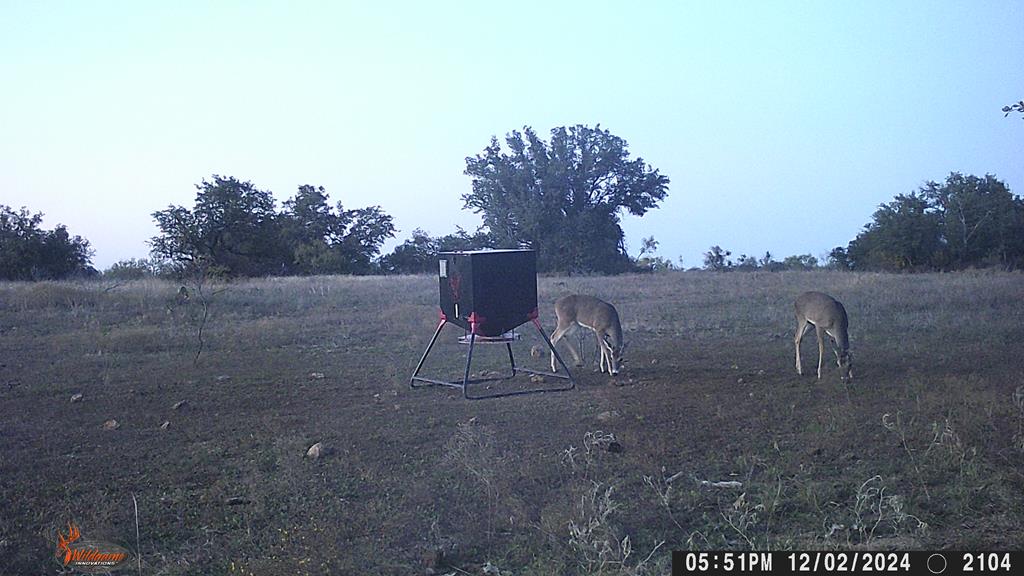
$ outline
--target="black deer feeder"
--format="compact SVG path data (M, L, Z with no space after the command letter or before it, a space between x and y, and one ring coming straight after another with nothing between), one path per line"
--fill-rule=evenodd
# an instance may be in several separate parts
M536 254L533 250L487 250L439 253L439 289L440 321L410 380L410 387L445 386L460 388L467 399L479 399L533 393L571 390L576 384L569 370L543 330L538 318ZM419 374L442 330L449 322L464 329L465 333L458 341L468 345L464 375L461 381L447 381L423 377ZM511 344L521 336L514 330L531 321L566 374L532 370L516 366ZM512 373L508 376L469 378L475 344L505 344ZM528 389L478 395L470 393L471 385L514 378L519 372L566 380L566 384L558 387Z

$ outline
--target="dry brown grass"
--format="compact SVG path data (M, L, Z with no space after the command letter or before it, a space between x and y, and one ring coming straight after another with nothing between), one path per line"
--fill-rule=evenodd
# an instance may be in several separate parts
M685 273L613 277L540 278L542 321L552 330L551 302L568 292L592 293L617 305L627 334L627 365L618 379L597 374L590 340L590 366L578 372L581 386L572 392L467 402L450 389L409 390L407 380L437 322L437 282L431 277L363 278L331 277L254 280L207 287L209 314L200 361L193 364L202 312L196 300L177 302L177 285L149 280L120 286L66 283L0 284L0 503L0 548L9 574L48 571L57 528L74 519L86 535L111 538L135 548L133 492L138 499L144 569L152 574L423 573L424 555L441 550L450 566L476 573L484 563L519 574L664 573L671 550L689 548L932 547L1019 549L1024 542L1024 453L1020 448L1022 413L1013 396L1024 379L1019 359L1024 351L1024 275L992 273L913 275L816 273ZM809 288L830 292L847 306L857 380L845 387L831 365L821 381L794 374L792 299ZM457 375L464 352L450 331L427 369ZM584 448L597 432L612 434L622 450ZM516 359L544 366L526 352L538 341L527 326ZM477 370L501 367L501 351L482 350ZM693 479L742 481L739 490L702 488ZM312 443L322 441L329 454L315 462L302 457ZM608 544L594 554L579 547L588 537ZM116 432L100 429L112 417L123 424ZM684 472L671 486L663 478Z

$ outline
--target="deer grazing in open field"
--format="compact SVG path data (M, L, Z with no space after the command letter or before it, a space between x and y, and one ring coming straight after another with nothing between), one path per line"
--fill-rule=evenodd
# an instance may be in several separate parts
M555 302L555 312L557 319L557 326L551 336L552 347L570 330L578 325L591 330L595 333L600 351L600 370L604 373L606 366L608 372L613 375L618 374L622 356L623 344L622 331L618 314L613 306L595 297L584 295L570 295L561 298ZM567 344L575 360L577 366L582 366L582 359L580 354L568 339ZM551 372L557 372L554 351L551 355Z
M812 291L801 294L795 301L795 309L797 324L794 342L796 351L796 367L798 374L802 375L802 367L800 351L800 343L810 324L815 326L819 353L817 376L820 380L824 350L824 337L826 333L835 341L834 349L842 380L853 379L852 362L849 350L848 319L846 311L842 304L827 294Z

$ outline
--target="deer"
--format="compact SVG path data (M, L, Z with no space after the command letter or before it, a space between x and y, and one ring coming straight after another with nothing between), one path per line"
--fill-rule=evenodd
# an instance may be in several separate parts
M811 325L815 326L819 353L817 378L821 379L824 350L824 335L829 335L834 342L833 350L836 356L842 382L853 379L852 360L849 349L848 318L846 311L842 304L829 295L811 290L798 296L795 302L795 310L797 325L794 341L796 357L796 368L799 375L803 375L800 348L802 338Z
M614 306L595 297L586 295L568 295L557 300L554 307L557 320L557 326L550 338L552 349L556 343L564 337L566 333L578 325L593 331L597 339L600 352L600 372L604 372L606 368L609 374L617 376L622 359L623 344L622 331L618 314ZM568 339L566 342L575 360L577 366L583 366L581 355ZM551 355L551 372L557 372L554 350Z

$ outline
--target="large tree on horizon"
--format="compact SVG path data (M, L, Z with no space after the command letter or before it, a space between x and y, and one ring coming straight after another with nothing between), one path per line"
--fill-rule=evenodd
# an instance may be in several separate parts
M251 182L214 174L211 181L204 180L198 185L194 209L173 205L152 214L161 233L150 240L153 257L172 261L188 271L213 271L231 276L253 276L270 275L278 272L281 255L275 253L274 245L277 234L275 202L270 192L257 189Z
M284 209L279 217L284 244L290 252L291 259L287 266L289 273L306 275L320 273L351 274L367 274L373 272L373 259L378 253L385 240L395 234L393 219L378 206L347 210L338 201L333 208L329 205L326 190L323 186L301 185L294 197L284 202Z
M462 196L466 207L482 215L484 227L500 247L530 247L538 251L538 267L543 271L616 273L628 269L632 262L626 252L619 216L625 212L641 217L667 196L669 179L640 158L631 159L626 141L606 130L578 125L551 129L551 142L545 142L529 127L506 134L506 150L495 136L481 154L466 158L466 174L472 178L472 191Z
M980 177L953 172L942 182L928 181L916 192L897 195L893 201L881 205L868 223L843 253L833 250L833 254L845 257L845 264L856 270L915 271L930 270L953 270L971 267L999 266L1005 268L1021 268L1024 264L1024 200L1013 194L1005 184L992 175Z

